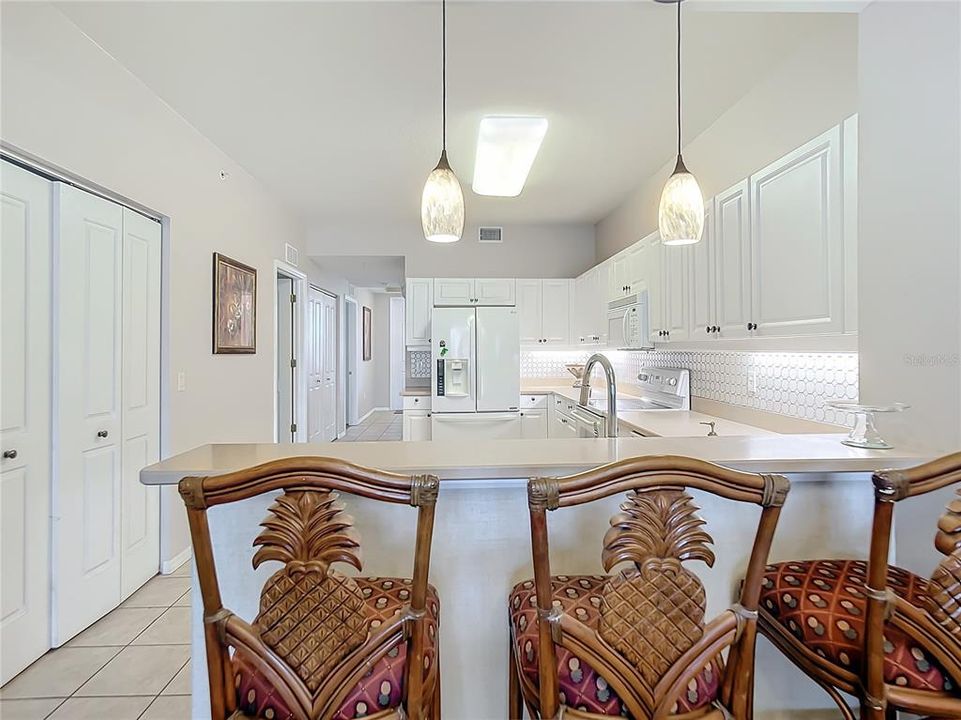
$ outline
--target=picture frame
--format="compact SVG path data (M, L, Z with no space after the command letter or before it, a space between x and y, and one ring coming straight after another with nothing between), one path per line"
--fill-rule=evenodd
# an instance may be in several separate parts
M372 358L372 315L370 307L363 306L362 331L362 361L370 361Z
M213 252L212 354L256 354L256 329L257 273L256 269L220 253Z

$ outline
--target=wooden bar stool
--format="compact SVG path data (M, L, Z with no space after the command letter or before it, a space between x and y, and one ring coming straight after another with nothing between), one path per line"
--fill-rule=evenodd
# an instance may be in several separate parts
M875 503L869 560L813 560L785 562L769 565L764 576L758 628L782 653L830 694L848 720L856 717L839 693L848 692L858 698L861 718L875 720L893 716L896 709L943 718L961 718L961 579L961 499L952 500L938 522L935 545L945 556L929 580L888 564L893 512L897 502L961 482L961 452L908 470L886 470L874 474Z
M438 645L439 602L436 591L427 583L438 478L428 475L404 476L365 468L331 458L307 457L281 460L221 476L184 478L178 486L187 510L203 605L212 720L259 718L265 720L345 720L353 718L440 718L440 684ZM254 569L267 560L282 563L262 588L258 615L250 624L222 606L207 517L208 508L280 490L253 545L260 546L253 558ZM335 491L418 508L413 578L347 577L331 567L340 561L361 570L360 540Z
M534 579L516 585L510 597L510 718L520 718L525 703L532 718L598 718L623 715L639 719L750 717L753 692L755 628L761 580L778 517L790 487L784 476L741 473L691 458L664 456L629 459L565 478L534 478L528 484ZM705 532L687 487L762 508L739 602L705 625L706 595L699 578L681 564L694 559L713 565L712 538ZM606 572L626 562L631 566L613 575L551 576L546 511L584 504L626 491L629 495L612 518L603 542L602 563ZM721 653L729 648L726 663Z

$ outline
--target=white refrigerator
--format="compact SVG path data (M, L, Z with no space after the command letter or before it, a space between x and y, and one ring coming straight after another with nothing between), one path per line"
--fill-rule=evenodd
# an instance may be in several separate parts
M448 307L433 309L431 325L432 375L431 430L434 441L480 439L520 438L519 398L520 394L520 347L518 314L515 307Z

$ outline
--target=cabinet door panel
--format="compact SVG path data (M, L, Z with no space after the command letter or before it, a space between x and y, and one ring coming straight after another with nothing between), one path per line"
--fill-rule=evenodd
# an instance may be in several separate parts
M751 226L753 285L753 322L758 323L758 334L785 335L841 331L843 327L843 286L844 282L840 158L840 129L836 127L751 178Z
M406 282L406 302L405 306L406 340L408 346L429 345L431 311L433 304L433 280L429 278L408 278Z
M548 436L548 412L545 408L540 410L526 410L521 413L521 439L546 439Z
M716 336L706 330L715 324L715 273L714 269L715 237L713 204L709 202L705 208L704 228L701 240L690 247L690 319L691 325L689 337L693 340L704 340L711 339Z
M511 278L479 278L474 280L474 296L477 305L500 306L515 306L515 280Z
M689 335L690 317L690 292L689 287L691 246L671 246L663 248L664 272L664 302L663 315L666 329L670 334L667 340L674 341L687 340Z
M473 304L474 292L474 280L470 278L435 278L433 292L435 306L463 306Z
M542 295L542 336L546 345L566 345L570 342L571 300L571 281L566 279L550 279L541 281Z
M751 256L749 197L748 181L745 180L717 195L715 199L715 247L716 270L714 274L716 281L717 323L721 329L721 336L729 338L744 337L747 333L747 325L751 320Z
M627 251L622 251L611 259L610 273L609 278L609 300L615 300L625 296L628 292L625 287L630 283L630 257Z
M544 345L540 342L544 337L542 326L543 305L542 300L542 281L538 279L517 279L516 284L517 304L520 332L520 343L527 345Z

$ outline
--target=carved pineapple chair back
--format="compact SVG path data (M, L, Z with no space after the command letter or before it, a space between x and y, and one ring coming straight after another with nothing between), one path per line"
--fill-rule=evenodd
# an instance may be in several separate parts
M875 501L869 560L809 560L777 563L768 567L763 582L759 629L780 651L831 695L845 718L852 720L856 716L839 692L849 693L859 699L859 717L872 720L895 716L897 709L940 718L961 718L961 572L961 498L952 499L938 521L934 545L944 556L928 580L888 563L895 504L961 482L961 452L910 469L880 471L873 475Z
M362 715L369 718L408 717L414 719L439 717L438 598L427 580L438 479L431 475L405 476L362 467L331 458L307 457L279 460L221 476L184 478L178 488L186 506L203 603L205 638L212 720L253 717L268 720L339 720ZM249 624L222 605L207 516L208 508L280 490L254 543L253 568L271 560L282 564L262 588L258 616ZM362 570L360 538L336 491L389 503L408 504L418 509L412 579L350 577L334 568L340 562Z
M626 460L564 478L534 478L528 484L534 579L517 585L511 596L510 717L520 719L524 702L531 717L552 718L560 716L586 718L625 715L634 719L749 717L752 703L756 612L762 575L781 508L790 487L785 477L738 472L687 457L651 456ZM762 506L740 598L731 608L705 624L706 596L701 580L683 564L688 560L714 565L713 542L687 488L700 490L729 500ZM607 573L624 565L618 573L604 576L551 576L546 512L583 504L627 492L603 539L602 564Z

